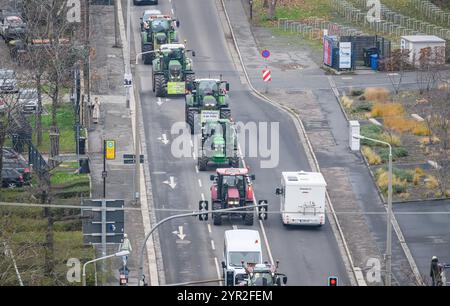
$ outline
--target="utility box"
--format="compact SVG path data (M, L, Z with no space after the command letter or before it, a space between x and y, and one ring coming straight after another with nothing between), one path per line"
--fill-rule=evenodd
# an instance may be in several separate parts
M360 125L358 121L354 120L350 120L349 123L349 145L352 151L359 151L360 149L360 139L352 137L354 136L352 135L360 135Z
M436 36L430 35L413 35L409 36L401 36L401 49L403 50L405 49L410 50L409 58L409 62L417 67L419 65L420 51L421 49L430 47L432 50L432 61L437 60L436 64L445 64L445 51L446 41ZM436 49L441 51L442 56L436 57Z

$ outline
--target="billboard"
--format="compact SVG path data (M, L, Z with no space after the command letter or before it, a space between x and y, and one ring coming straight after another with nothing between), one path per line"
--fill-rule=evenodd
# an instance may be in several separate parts
M351 62L352 64L351 57L352 49L351 42L340 42L339 45L339 69L347 69L351 68Z

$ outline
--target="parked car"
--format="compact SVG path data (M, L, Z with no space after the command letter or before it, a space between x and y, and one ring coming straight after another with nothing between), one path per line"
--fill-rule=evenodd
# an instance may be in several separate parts
M141 18L140 17L141 21L140 24L141 31L144 31L144 25L149 21L151 16L162 15L161 11L159 10L145 10Z
M23 183L26 184L30 183L32 178L32 175L30 167L27 162L20 159L3 159L3 168L12 169L13 169L17 171L22 175L23 179Z
M19 92L18 99L18 103L24 113L32 113L36 112L38 104L38 93L36 89L28 88L24 89L20 89Z
M0 15L0 34L7 43L12 40L25 37L26 32L26 24L21 17L19 13L10 13L2 12Z
M24 185L24 181L23 177L17 170L9 168L3 168L2 171L2 175L1 186L5 188L12 188L21 187Z
M14 70L6 69L0 69L0 93L17 93L18 91L18 86L17 81L16 74Z

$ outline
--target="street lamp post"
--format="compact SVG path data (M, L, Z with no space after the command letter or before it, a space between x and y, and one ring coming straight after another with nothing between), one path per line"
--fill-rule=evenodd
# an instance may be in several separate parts
M386 142L360 135L353 135L353 138L359 139L363 139L382 144L387 145L389 148L388 176L388 197L387 220L387 228L386 251L386 286L391 286L391 276L392 270L391 266L392 248L392 232L391 227L392 227L391 223L392 217L392 148L390 143Z
M82 280L83 286L86 286L86 276L85 269L87 264L102 260L104 260L113 257L117 257L126 256L130 254L130 252L128 251L121 251L114 254L109 255L94 259L85 263L83 266L82 275Z
M138 65L138 60L140 55L148 54L157 52L157 50L150 50L152 51L148 51L137 53L135 59L135 64Z

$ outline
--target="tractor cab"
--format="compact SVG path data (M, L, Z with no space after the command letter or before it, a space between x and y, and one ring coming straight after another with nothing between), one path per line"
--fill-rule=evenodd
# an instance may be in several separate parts
M253 201L253 191L250 179L254 179L254 175L250 176L248 174L248 169L244 168L220 168L216 170L217 176L210 177L215 180L214 188L217 190L216 195L217 199L228 205L225 206L241 206L247 201Z
M268 264L267 262L263 264L257 264L247 263L247 267L244 267L248 277L243 284L249 286L281 286L282 282L285 285L287 282L287 275L277 272L278 265L278 261L276 265Z
M197 79L192 83L187 85L187 90L192 97L193 106L204 106L211 103L213 97L216 101L215 106L218 104L219 107L224 106L228 106L228 100L229 82L217 79Z

